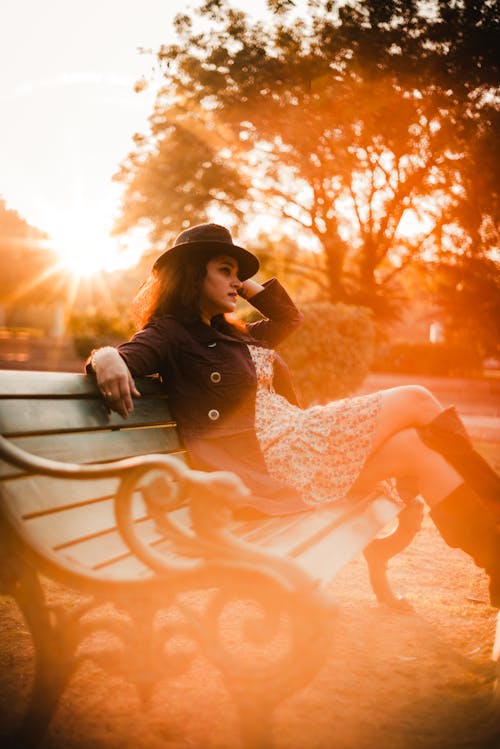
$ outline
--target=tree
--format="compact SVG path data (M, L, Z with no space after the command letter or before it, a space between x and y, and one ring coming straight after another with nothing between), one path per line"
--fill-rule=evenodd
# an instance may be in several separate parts
M250 20L223 0L207 0L197 12L176 17L178 43L160 48L157 59L164 78L151 119L151 137L141 137L117 177L127 185L118 232L147 222L153 242L170 242L174 228L203 219L215 208L233 221L266 214L270 229L279 221L301 244L315 250L296 270L315 279L319 298L367 304L380 316L391 312L391 301L398 297L398 274L410 263L460 249L465 237L477 252L488 253L498 226L497 201L488 199L478 175L489 173L494 181L488 153L495 136L497 109L492 92L498 81L497 44L499 20L498 2L444 0L423 4L411 0L309 1L306 13L290 16L293 1L272 0L267 4L275 12L271 26Z
M443 310L447 327L447 337L450 341L467 347L471 356L476 353L481 357L500 357L500 275L497 263L487 258L465 253L464 255L454 258L454 262L442 263L436 268L436 279L435 286L437 299Z
M8 208L4 200L0 198L0 258L2 281L0 296L0 304L8 307L18 304L35 304L61 300L66 296L67 278L61 273L55 252L48 247L48 236L40 230L32 226L14 210Z

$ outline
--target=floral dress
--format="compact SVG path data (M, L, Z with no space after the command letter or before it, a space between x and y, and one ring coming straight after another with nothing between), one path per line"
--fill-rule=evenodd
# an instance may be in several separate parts
M256 369L258 384L257 388L255 425L257 437L269 472L271 476L299 491L305 503L316 506L344 499L356 480L369 454L380 409L380 393L333 401L325 405L317 405L304 409L292 404L285 398L274 391L272 383L275 351L250 345L249 350ZM400 499L388 482L383 482L384 491L395 499Z

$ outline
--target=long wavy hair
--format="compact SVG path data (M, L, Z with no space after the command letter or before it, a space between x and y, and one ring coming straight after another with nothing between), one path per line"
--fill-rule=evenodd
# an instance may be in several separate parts
M200 308L199 304L200 296L207 269L207 264L210 259L220 254L220 251L197 254L188 261L184 260L166 263L157 269L153 269L140 288L132 303L133 318L138 330L155 318L169 315L185 325L192 323L200 319ZM244 326L237 322L228 320L222 314L215 317L212 324L219 329L241 337L245 330Z

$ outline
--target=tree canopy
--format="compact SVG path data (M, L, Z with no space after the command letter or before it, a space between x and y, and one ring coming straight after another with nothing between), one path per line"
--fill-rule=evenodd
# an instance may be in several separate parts
M162 81L151 118L151 133L136 138L135 147L116 177L125 183L123 211L115 230L124 232L142 223L149 226L153 245L167 244L182 227L216 214L239 226L257 216L270 237L285 232L309 252L289 257L289 268L315 282L318 299L355 302L369 306L380 316L388 313L398 291L398 274L410 263L441 260L457 268L466 267L455 261L462 253L495 262L492 252L498 241L498 36L500 15L498 0L436 0L423 3L416 0L310 0L302 11L290 0L269 0L270 22L254 21L224 0L207 0L197 10L179 15L176 20L177 43L163 46L156 55Z

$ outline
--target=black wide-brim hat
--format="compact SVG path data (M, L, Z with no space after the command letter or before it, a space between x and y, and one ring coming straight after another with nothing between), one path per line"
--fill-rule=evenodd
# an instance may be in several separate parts
M175 240L174 245L163 253L154 263L153 270L157 270L168 263L176 263L181 264L197 257L210 256L221 254L227 255L237 260L238 264L238 277L242 282L255 274L259 268L259 261L256 256L247 250L234 244L229 229L213 223L207 223L194 226L180 233Z

